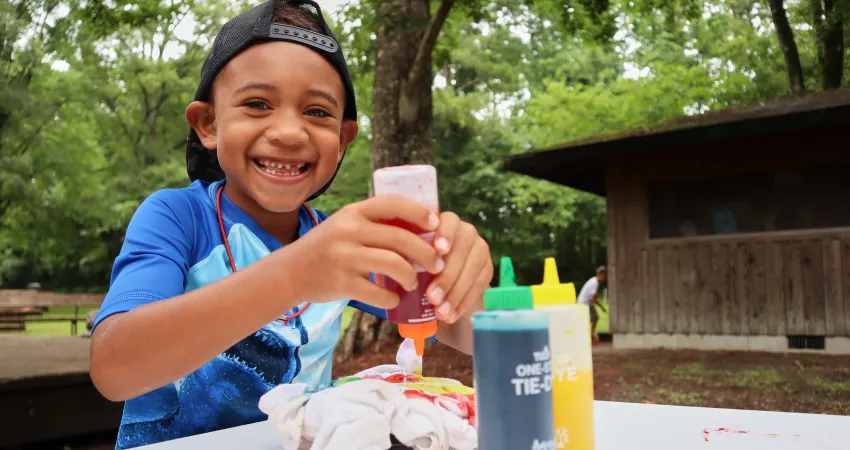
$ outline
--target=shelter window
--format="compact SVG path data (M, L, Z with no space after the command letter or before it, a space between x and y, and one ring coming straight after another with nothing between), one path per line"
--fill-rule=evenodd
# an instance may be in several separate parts
M707 179L652 183L648 186L650 238L667 238L841 227L850 227L850 165L846 163L798 170L755 173Z

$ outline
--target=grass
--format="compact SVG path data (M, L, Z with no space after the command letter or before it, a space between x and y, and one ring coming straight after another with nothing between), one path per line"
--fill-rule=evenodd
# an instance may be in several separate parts
M846 365L846 358L826 355L774 354L755 352L720 352L680 350L606 352L594 354L594 382L597 400L605 400L707 407L715 407L824 414L850 415L850 369Z
M19 334L35 336L67 336L71 335L71 325L70 321L64 321L62 322L27 322L25 331ZM70 316L74 314L74 307L50 307L41 317L49 317ZM78 334L85 331L87 313L97 308L91 307L80 308L78 315L80 319L77 324L77 328ZM342 322L342 336L350 323L356 309L348 307L343 311Z
M63 321L61 322L26 322L26 330L20 334L36 336L71 336L71 321ZM74 307L50 307L41 317L49 317L70 316L74 315ZM77 330L78 334L85 331L87 313L92 310L97 308L91 307L80 307L78 314L80 318L77 322Z
M813 388L834 394L850 392L850 381L838 381L830 380L821 376L815 375L805 380Z
M351 321L354 314L356 310L351 307L346 307L343 313L342 318L341 331L340 336L343 336Z
M600 308L596 308L599 318L597 324L597 334L602 333L610 333L610 319L609 312L605 312ZM600 302L605 308L608 311L610 311L609 306L607 302L607 298L603 296L599 298Z
M694 392L680 392L669 390L664 388L656 389L656 395L660 396L662 401L659 403L680 406L706 406L705 394Z
M774 367L763 367L741 370L719 370L707 368L704 364L698 362L675 367L672 372L672 379L679 381L686 381L708 386L715 387L766 388L775 387L786 381Z
M770 367L761 367L763 368L749 369L734 373L729 374L729 379L736 379L735 384L737 387L770 389L784 383L785 381L784 377L778 372L776 368Z

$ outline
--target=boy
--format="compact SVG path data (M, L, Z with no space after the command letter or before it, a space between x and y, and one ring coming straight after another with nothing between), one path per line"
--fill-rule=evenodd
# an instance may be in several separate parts
M596 270L596 275L588 280L583 286L577 298L577 303L587 305L590 313L592 343L599 343L599 338L596 333L596 329L598 324L599 316L595 306L597 306L605 312L607 311L597 298L601 285L606 281L607 275L607 269L603 266L599 266Z
M92 330L91 378L101 393L113 401L126 401L116 449L131 448L266 419L258 408L259 397L276 385L296 381L315 385L330 381L331 356L340 333L341 314L348 304L379 316L398 304L398 297L369 280L371 273L388 275L407 289L415 288L415 263L437 276L426 291L441 320L435 339L467 353L471 353L470 313L480 309L483 291L489 285L493 269L488 248L474 228L450 212L435 216L411 200L395 196L377 197L349 205L330 217L303 204L328 188L350 143L358 133L353 87L338 43L326 24L317 4L309 0L268 1L223 26L204 65L198 90L185 115L191 126L186 163L192 183L188 188L157 191L142 203L128 226L124 246L114 265L110 288ZM382 223L400 218L437 234L433 246L408 231Z

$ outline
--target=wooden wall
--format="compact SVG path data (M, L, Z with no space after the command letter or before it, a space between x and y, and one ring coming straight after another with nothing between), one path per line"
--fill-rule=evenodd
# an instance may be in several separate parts
M719 242L692 242L649 244L637 248L635 254L639 262L635 277L627 280L629 291L611 303L616 306L614 329L638 333L761 335L809 335L850 336L850 231L834 236L726 240Z
M730 143L638 154L609 161L607 167L609 299L611 306L611 330L615 333L717 334L742 335L807 335L850 336L850 228L790 231L661 239L649 239L648 222L647 182L683 180L776 169L812 166L834 162L850 162L850 151L825 145L827 139L847 139L847 132L820 132L780 136Z

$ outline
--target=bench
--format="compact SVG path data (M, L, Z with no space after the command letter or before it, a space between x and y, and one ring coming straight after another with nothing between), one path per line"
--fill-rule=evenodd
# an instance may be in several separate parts
M71 335L77 335L77 321L86 320L86 315L80 315L80 307L99 307L104 299L104 294L59 294L51 292L28 290L0 290L0 330L7 330L11 329L23 331L27 322L70 322ZM42 316L44 309L52 307L74 307L74 315L50 316Z
M5 331L25 331L25 318L39 316L44 312L39 308L34 308L27 306L0 306L0 330Z

